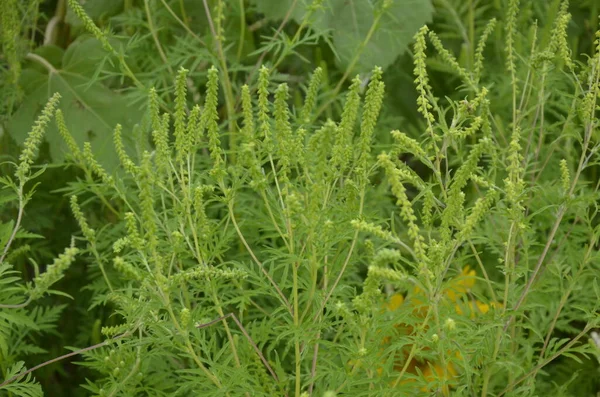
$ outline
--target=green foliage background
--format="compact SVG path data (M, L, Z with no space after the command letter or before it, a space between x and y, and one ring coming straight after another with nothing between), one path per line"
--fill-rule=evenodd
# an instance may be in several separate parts
M587 341L598 322L598 144L596 99L598 7L597 1L432 0L210 1L182 0L1 1L0 149L1 173L0 249L8 248L0 264L0 366L3 380L75 349L107 344L44 366L16 382L0 387L0 395L301 395L398 395L537 395L592 396L600 392L598 347ZM466 264L477 270L478 282L464 301L501 302L504 308L474 320L440 304L445 289ZM412 374L417 383L392 386L399 373L396 352L418 345L420 362L460 366L458 381ZM381 309L394 292L409 296L415 285L428 292L425 304L437 322L410 336L395 334L398 323L418 328L424 322L410 308L393 315ZM49 115L41 129L31 128L45 110ZM397 335L390 346L382 347L383 335ZM57 92L61 97L51 110L46 103ZM449 354L457 348L468 363Z

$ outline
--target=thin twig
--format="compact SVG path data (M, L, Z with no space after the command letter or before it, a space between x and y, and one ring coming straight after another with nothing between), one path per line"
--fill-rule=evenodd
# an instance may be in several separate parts
M567 203L565 202L560 207L557 214L555 222L547 239L546 244L540 256L532 274L513 309L513 313L506 322L503 331L506 331L509 326L515 318L515 313L521 306L525 300L538 274L541 269L547 254L565 214L567 210ZM594 124L592 120L588 121L585 129L581 155L577 169L568 192L567 197L572 197L576 188L578 181L585 166L585 160L592 136ZM600 73L596 72L595 78L589 85L595 88L600 80ZM593 94L593 98L594 110L596 105L598 92L594 89ZM600 67L597 63L595 67Z
M0 388L1 388L43 367L70 357L105 346L116 340L120 339L127 336L131 335L132 331L129 331L110 339L94 345L81 349L75 351L55 358L42 363L29 369L24 372L14 376L0 384Z
M264 267L262 263L256 256L244 237L238 224L233 211L233 204L230 204L229 208L230 214L231 219L235 229L242 242L251 256L254 261L259 267L263 273L277 292L279 296L285 304L290 314L293 314L293 310L289 302L277 284L270 275Z
M0 258L0 264L2 264L14 239L15 239L17 233L22 219L24 208L22 197L23 193L22 194L22 187L21 190L19 200L19 208L16 223L11 235L6 244L2 255Z
M318 340L320 339L321 334L320 330L317 335L317 343L315 343L314 348L312 361L311 368L310 384L309 389L309 395L312 396L314 387L314 381L316 374L316 370L318 358L319 346Z
M297 4L298 0L293 0L293 2L289 8L283 20L277 29L275 33L271 38L270 41L272 41L278 36L289 21L294 10ZM255 65L252 71L248 76L247 81L246 79L246 84L249 85L262 63L264 59L268 52L269 51L263 51L260 56ZM238 101L235 103L239 102L240 96L238 96Z
M189 28L185 22L180 19L177 15L171 8L165 0L161 0L161 2L172 16L190 35L202 45L206 47L206 43L196 34Z
M323 311L328 301L331 297L334 292L344 273L346 269L354 250L357 240L359 231L358 228L355 232L351 245L345 260L340 271L338 275L325 298L320 308L315 317L315 321ZM359 214L359 218L362 214L364 205L364 190L360 197Z
M232 318L243 334L248 341L251 345L271 375L278 384L280 380L266 359L261 351L255 343L245 328L242 324L238 319L234 313L229 313L207 323L195 325L197 329L207 328L228 318ZM287 396L287 392L285 395Z
M159 40L154 24L152 20L152 16L150 11L149 4L148 0L144 1L145 10L148 22L148 26L152 37L154 41L160 56L167 68L170 74L173 75L173 69L169 63L165 53Z
M505 394L515 386L527 379L530 376L554 360L562 355L568 350L584 336L589 330L592 327L588 324L576 337L553 355L543 362L537 365L531 370L529 372L507 386L497 397L500 397Z
M228 126L230 131L229 138L229 149L230 151L229 158L232 163L235 163L237 142L237 126L235 118L235 108L236 108L231 80L229 74L227 63L227 59L224 52L221 34L221 26L218 24L216 29L211 14L210 9L206 0L202 0L207 18L210 30L217 45L218 58L223 75L223 85L227 115ZM219 21L219 15L217 15L217 21Z

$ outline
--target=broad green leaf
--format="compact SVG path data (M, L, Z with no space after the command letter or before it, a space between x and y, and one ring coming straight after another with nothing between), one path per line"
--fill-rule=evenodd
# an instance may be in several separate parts
M265 15L265 17L271 20L283 20L294 3L294 0L252 0L257 11ZM311 4L313 0L296 0L296 5L292 11L291 18L300 24L305 14L307 6ZM328 1L324 2L328 4Z
M42 57L43 58L56 68L60 68L65 51L64 49L55 45L49 44L51 45L44 45L35 49L33 53ZM42 72L46 69L41 65L37 65L36 70Z
M325 0L322 8L316 11L310 19L309 24L310 28L321 34L331 34L335 50L339 57L339 62L344 69L351 66L356 56L360 54L353 68L353 73L368 72L375 66L379 66L385 69L400 55L406 51L414 35L419 28L431 20L433 8L430 0L391 0L391 5L384 10L372 36L366 41L377 14L381 12L383 1L353 0ZM254 0L257 10L265 15L268 19L279 20L284 18L294 0ZM301 23L306 14L307 6L312 2L308 0L299 0L291 16L297 23Z
M118 68L115 61L112 66L108 61L107 53L100 42L91 36L80 36L76 41L67 48L62 59L62 68L69 72L87 76L93 76L101 65L104 72L117 72ZM119 48L121 44L118 40L109 38L109 41L114 48Z
M130 133L143 114L138 108L130 104L125 97L112 91L99 82L91 80L95 68L104 56L96 39L86 38L72 44L62 58L61 68L47 67L41 72L38 65L25 68L22 73L23 85L26 97L8 124L7 130L19 144L23 144L38 114L50 96L59 91L62 97L59 106L63 113L67 127L77 143L82 148L84 141L90 141L97 160L110 172L116 168L118 161L112 142L113 129L119 122L123 127L123 138L126 149L133 147L133 139ZM46 130L46 139L49 144L51 156L55 162L63 161L68 150L53 121Z
M95 21L116 15L123 10L123 0L88 0L81 3L87 14ZM66 22L70 24L71 26L82 27L82 21L74 15L70 7L69 6L67 13Z
M433 10L430 0L395 0L389 8L385 10L373 35L366 45L357 63L355 72L368 72L375 66L379 66L385 69L400 55L406 51L414 35L420 27L430 21ZM332 29L334 45L344 67L348 67L359 50L369 31L375 19L379 4L373 5L371 1L353 0L336 0L326 12L327 28Z
M42 85L44 85L47 79L47 74L44 68L37 64L33 64L32 67L27 68L22 70L21 77L21 86L24 92L27 93L34 91ZM33 119L30 126L30 128L33 124Z

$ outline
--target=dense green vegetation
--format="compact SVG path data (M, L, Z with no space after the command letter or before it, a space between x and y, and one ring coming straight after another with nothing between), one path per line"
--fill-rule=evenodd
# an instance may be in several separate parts
M600 7L595 0L353 0L1 0L0 5L0 205L0 396L262 396L594 396L600 393L599 179Z

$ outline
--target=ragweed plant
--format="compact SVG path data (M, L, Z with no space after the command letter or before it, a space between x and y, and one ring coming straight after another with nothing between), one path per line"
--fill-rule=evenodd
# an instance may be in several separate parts
M352 374L383 379L400 392L463 395L530 395L567 389L570 384L554 385L543 368L553 371L574 362L589 361L597 347L586 342L591 329L598 326L598 291L594 275L598 270L597 183L595 179L598 143L596 138L599 46L584 65L573 62L566 38L566 26L569 22L568 3L563 1L551 31L552 40L540 45L535 24L523 37L516 32L519 1L509 1L504 26L507 92L494 92L478 61L473 69L462 67L434 32L425 27L415 36L414 56L418 109L424 119L421 142L395 130L392 135L396 143L378 157L397 205L403 227L393 231L373 223L356 220L354 226L385 244L381 251L375 250L362 293L354 301L355 314L345 309L360 338L364 358L352 361ZM427 41L461 84L462 100L445 103L436 97L429 83ZM447 292L462 267L476 260L483 282L463 297L465 307L447 304L458 296ZM383 284L395 311L381 313ZM409 165L418 163L430 170L419 174ZM414 304L402 303L405 290ZM492 20L482 39L495 27ZM374 358L370 351L381 351L383 336L384 349ZM473 316L473 311L487 312L485 316Z
M118 324L101 329L111 347L85 351L85 364L103 375L85 388L100 395L134 395L150 389L183 396L192 393L227 394L298 395L315 387L320 371L319 350L331 343L329 307L355 261L358 232L349 227L351 218L363 217L367 187L374 163L370 144L383 98L382 69L374 69L362 106L360 80L356 79L349 91L340 123L329 120L319 127L311 123L323 70L317 69L308 83L305 102L298 110L288 108L289 90L285 83L272 89L267 67L261 68L257 84L257 98L253 99L247 86L242 89L243 120L240 148L235 165L230 161L231 153L223 148L218 109L219 79L217 68L210 68L204 102L189 109L186 104L188 71L180 68L175 83L175 102L172 122L168 113L162 113L155 90L150 91L146 126L155 150L135 156L122 146L122 126L115 127L114 143L122 168L111 176L94 157L88 142L82 149L75 143L58 112L57 126L71 152L71 160L82 169L85 179L72 186L71 209L81 228L96 277L93 281L94 305L109 305L120 320ZM111 225L97 228L87 216L83 203L97 201L116 217Z
M598 346L585 340L598 325L599 294L595 278L598 268L597 95L600 88L600 40L586 63L578 62L567 46L568 4L557 2L557 18L542 28L519 13L521 1L507 1L504 17L488 22L477 45L470 37L469 62L464 62L445 46L445 37L427 26L419 30L413 44L416 109L422 119L419 134L403 133L398 126L391 133L392 144L381 147L373 144L385 91L383 70L375 68L367 79L354 77L346 93L339 120L318 118L328 107L319 91L328 71L318 67L299 94L286 83L274 85L270 68L260 67L257 79L240 88L240 114L233 119L228 105L227 78L214 67L207 70L205 94L199 95L185 67L175 71L168 96L163 89L149 89L146 117L132 130L116 124L112 141L120 166L109 171L95 155L94 144L77 142L60 112L55 112L57 128L70 152L70 162L81 169L80 178L66 190L82 236L75 242L92 278L85 289L94 295L90 305L112 314L102 325L103 341L67 355L83 354L80 364L90 371L86 391L98 396L169 395L395 396L400 395L553 395L569 392L573 363L597 372ZM459 83L458 99L435 92L431 65L437 63ZM501 37L503 74L486 64L486 41L495 34ZM17 368L1 387L10 386L31 373ZM213 25L216 40L223 40L222 24ZM591 383L571 389L586 394L595 386ZM223 2L218 2L213 15L220 21ZM541 40L538 29L546 29L551 40ZM228 145L230 134L238 134L235 145ZM524 19L531 28L519 33ZM158 99L173 96L172 105ZM134 135L137 145L124 144ZM27 174L30 161L18 173Z
M21 271L15 269L12 262L19 256L27 253L30 248L26 245L15 246L17 241L36 236L24 230L22 223L26 206L34 193L36 185L31 186L31 182L42 174L46 168L35 169L34 164L47 125L51 120L60 97L55 93L47 103L29 134L17 163L13 162L8 163L15 169L14 175L4 175L0 177L2 210L8 213L14 208L16 212L16 218L6 223L0 223L0 299L0 367L4 380L0 385L0 389L12 395L31 396L42 395L42 389L32 378L23 361L24 356L43 353L44 349L36 345L36 336L42 333L55 332L56 322L66 305L45 306L37 303L46 295L60 292L51 290L52 286L60 280L74 261L79 251L73 244L42 271L37 264L33 263L34 276L32 280L23 279L23 273L28 273L28 269Z

